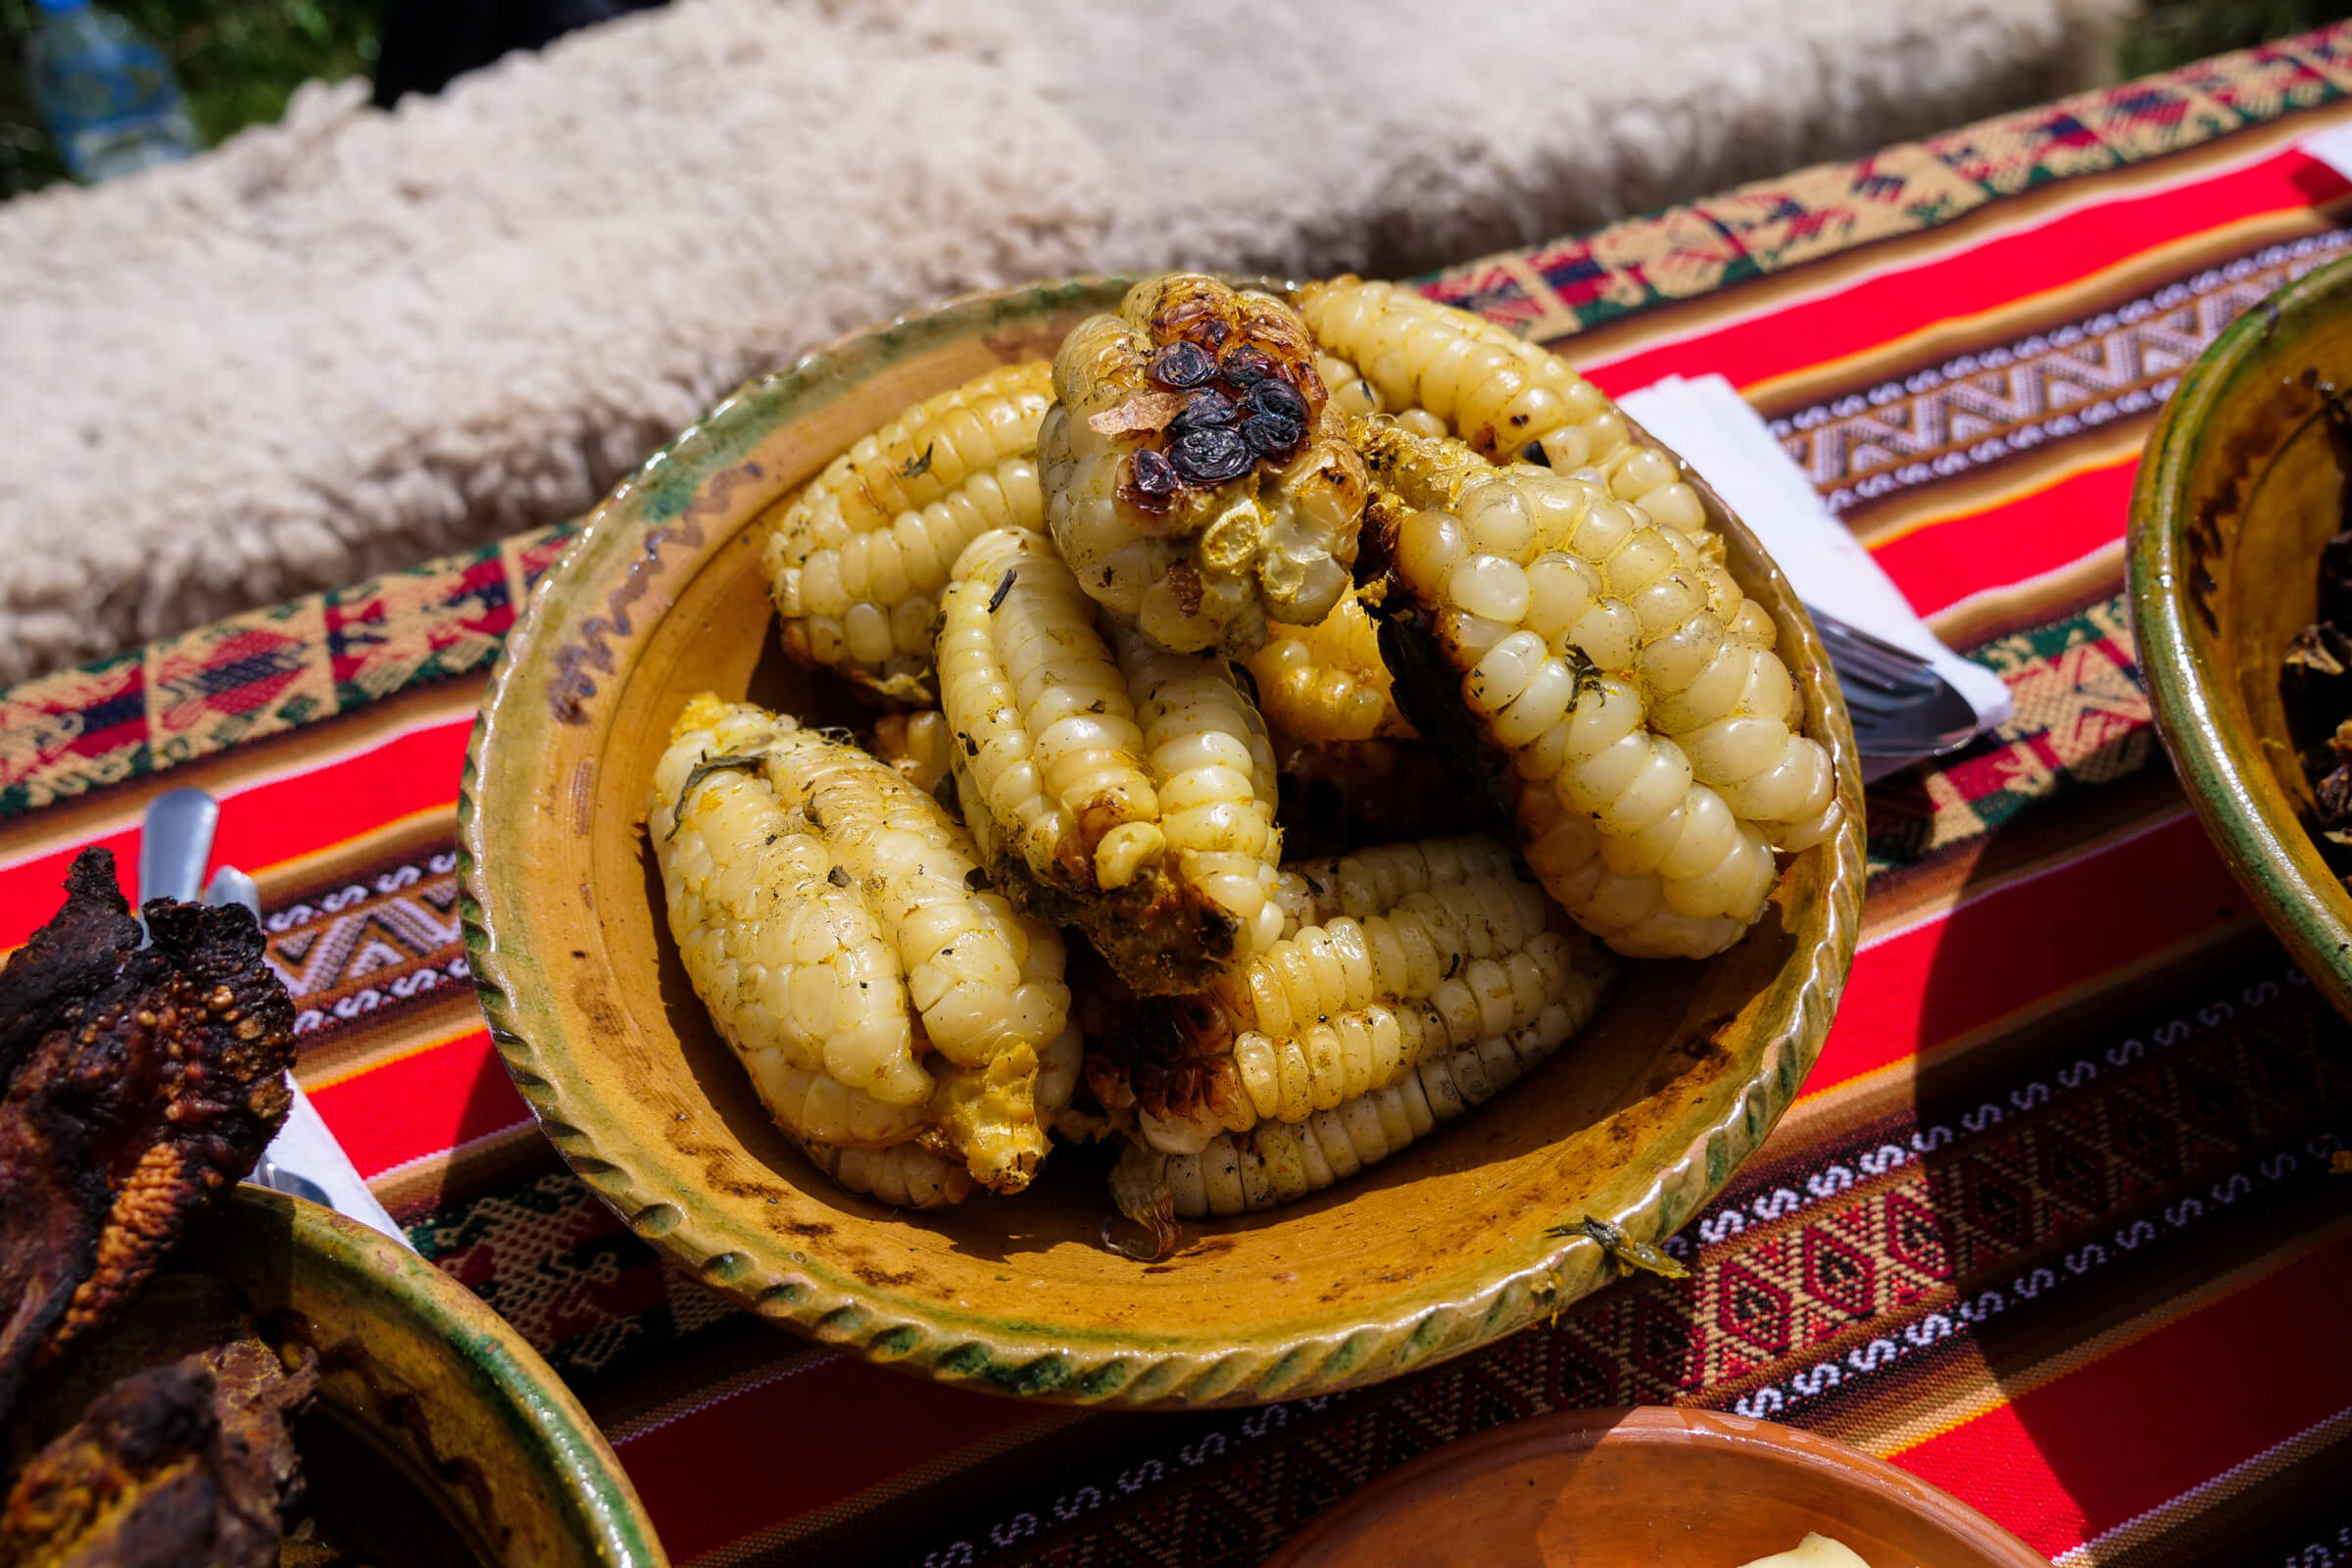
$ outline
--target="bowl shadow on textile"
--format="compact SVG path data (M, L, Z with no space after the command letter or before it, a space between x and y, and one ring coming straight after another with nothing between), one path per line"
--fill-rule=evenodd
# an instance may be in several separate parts
M2008 965L2042 936L2017 930L2021 905L1999 887L2095 833L2179 808L2180 786L2145 723L2080 760L2060 802L2036 802L1996 829L1962 881L1920 995L1916 1027L1927 1048L1909 1083L1847 1114L1852 1145L1904 1144L1913 1150L1934 1236L1910 1239L1911 1255L1940 1255L1948 1299L1930 1302L1956 1330L1905 1375L1916 1386L1939 1360L1977 1355L2065 1495L2089 1498L2112 1493L2114 1461L2059 1401L2029 1397L2070 1370L2054 1359L2330 1217L2269 1193L2237 1200L2218 1228L2174 1230L2165 1214L2191 1198L2213 1211L2216 1186L2328 1126L2330 1109L2315 1102L2290 1129L2259 1122L2231 1065L2283 1069L2284 1055L2257 1034L2232 1053L2200 1018L2226 998L2236 1015L2218 1027L2344 1034L2314 988L2287 987L2259 1013L2239 1001L2246 987L2284 971L2288 960L2223 869L2184 872L2180 858L2123 858L2083 889L2071 939L2103 946L2098 982L2031 1016L1986 968ZM2121 940L2134 907L2213 892L2212 915L2192 936L2140 955ZM2263 1552L2234 1542L2172 1543L2148 1561L2234 1563L2286 1556L2304 1541L2265 1526ZM2143 1411L2103 1410L2100 1422L2165 1419L2175 1406L2152 1386ZM2212 855L2192 820L2175 824L2185 857ZM1919 787L1907 776L1873 791L1902 801ZM2154 1221L2155 1240L2118 1244L2143 1220ZM2048 882L2015 892L2027 902L2053 896ZM2006 1520L2031 1538L2032 1521Z
M1016 1200L998 1201L981 1195L953 1208L913 1216L845 1191L813 1166L775 1126L740 1060L718 1036L689 980L664 917L653 921L662 1004L683 1049L687 1077L767 1177L747 1182L721 1148L691 1147L682 1128L671 1135L677 1152L702 1163L705 1182L753 1200L778 1200L791 1189L847 1220L918 1224L943 1232L953 1250L989 1262L1009 1262L1074 1240L1099 1247L1102 1221L1116 1216L1105 1186L1113 1149L1057 1146L1034 1186ZM1701 1020L1676 1050L1651 1054L1646 1070L1602 1083L1581 1074L1577 1037L1501 1095L1542 1095L1556 1102L1557 1114L1540 1118L1494 1118L1476 1108L1411 1147L1326 1191L1257 1215L1186 1224L1178 1252L1155 1263L1136 1265L1143 1280L1233 1247L1237 1236L1350 1203L1430 1175L1457 1173L1515 1160L1604 1123L1687 1079L1701 1079L1720 1069L1725 1054L1711 1037L1722 1020ZM787 710L799 710L805 722L864 729L874 716L848 700L810 710L809 687L771 640L749 684L748 701ZM1588 1030L1609 1025L1611 1015L1671 1017L1678 962L1627 962L1615 991ZM1763 972L1778 970L1794 949L1776 903L1748 937ZM657 911L665 904L657 856L650 840L641 845L646 898ZM782 1238L821 1245L830 1226L779 1219L774 1232ZM1619 1121L1611 1135L1631 1139L1633 1128Z

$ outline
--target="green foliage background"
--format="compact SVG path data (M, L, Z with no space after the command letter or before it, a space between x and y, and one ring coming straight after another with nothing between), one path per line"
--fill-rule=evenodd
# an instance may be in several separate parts
M131 21L172 59L199 129L209 144L252 123L277 121L294 89L311 77L334 80L370 74L375 59L378 0L99 0L102 5ZM0 0L0 30L8 44L0 65L0 199L67 177L24 86L24 47L35 15L33 0Z
M375 56L379 0L102 0L159 42L177 70L196 122L208 141L217 141L249 124L275 121L295 87L313 77L334 80L369 74ZM2120 43L2117 74L2132 77L2352 16L2352 0L2152 0L2143 19ZM0 1L0 200L62 179L65 173L25 90L22 55L33 14L33 0Z

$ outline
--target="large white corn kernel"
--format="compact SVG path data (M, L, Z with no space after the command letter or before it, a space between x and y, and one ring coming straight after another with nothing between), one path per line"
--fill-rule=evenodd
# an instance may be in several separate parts
M1366 417L1352 429L1376 475L1371 536L1385 558L1386 579L1365 597L1404 648L1410 666L1433 672L1404 697L1426 732L1457 711L1474 722L1501 789L1528 780L1582 823L1579 841L1530 862L1572 914L1624 952L1681 951L1706 941L1729 942L1759 913L1771 881L1773 842L1820 842L1836 793L1826 752L1794 729L1793 689L1777 658L1734 632L1755 621L1744 599L1732 606L1690 537L1653 524L1641 506L1608 497L1603 483L1669 482L1670 466L1616 436L1598 444L1623 452L1588 476L1559 476L1529 467L1495 468L1456 442L1422 439L1380 417Z

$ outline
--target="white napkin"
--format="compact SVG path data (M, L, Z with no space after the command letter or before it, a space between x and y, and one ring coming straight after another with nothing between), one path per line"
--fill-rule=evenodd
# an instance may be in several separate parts
M2298 143L2298 149L2311 158L2324 163L2348 179L2352 179L2352 123L2335 125L2308 136Z
M1994 672L1954 654L1926 626L1886 572L1828 508L1756 413L1721 375L1670 377L1617 399L1629 414L1703 476L1758 537L1803 602L1864 631L1918 655L1966 698L1976 712L1980 734L2011 718L2015 708L2007 686ZM1872 759L1865 776L1882 776L1906 764Z
M368 1188L307 1096L288 1076L293 1093L292 1107L267 1152L268 1157L283 1169L314 1182L326 1193L332 1207L345 1215L381 1231L413 1249L408 1237Z

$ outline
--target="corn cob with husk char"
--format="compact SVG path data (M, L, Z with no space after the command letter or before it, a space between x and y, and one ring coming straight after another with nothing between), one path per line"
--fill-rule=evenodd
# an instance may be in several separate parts
M1054 407L1040 428L1039 451L1049 528L1078 581L1116 617L1164 650L1246 656L1263 641L1267 620L1309 625L1325 617L1347 587L1364 495L1364 469L1330 411L1304 325L1292 306L1266 293L1237 290L1201 274L1175 273L1138 283L1115 313L1089 318L1068 334L1054 363Z
M984 535L966 550L944 596L937 667L964 817L1000 885L1030 909L1082 930L1133 990L1143 995L1189 991L1276 936L1281 911L1269 902L1279 856L1274 762L1262 723L1222 659L1164 652L1120 625L1098 630L1097 611L1048 539L1005 531Z
M1614 975L1613 959L1581 932L1547 929L1552 916L1540 889L1514 874L1501 845L1476 838L1395 846L1294 867L1283 876L1287 936L1197 996L1142 1003L1087 1058L1088 1085L1131 1144L1112 1185L1123 1211L1152 1230L1158 1250L1173 1241L1173 1219L1243 1213L1319 1190L1400 1148L1512 1082L1591 1019Z
M780 1126L847 1185L904 1203L955 1202L976 1184L1006 1194L1026 1187L1046 1150L1045 1122L1067 1097L1077 1054L1059 932L984 891L972 840L939 804L885 763L779 715L705 694L687 704L655 773L647 826L662 866L670 928L693 985Z
M1305 286L1300 309L1336 374L1360 378L1370 397L1350 400L1350 414L1364 401L1373 401L1415 433L1455 435L1484 456L1506 463L1540 447L1544 462L1557 472L1588 471L1617 499L1638 502L1655 524L1696 534L1705 532L1704 508L1671 457L1640 440L1616 406L1559 357L1491 322L1395 284L1345 276Z
M1053 400L1052 367L1043 361L1001 368L916 405L840 456L780 511L765 547L764 561L788 655L806 667L833 669L877 696L915 707L933 701L930 671L938 594L963 545L990 528L1043 529L1044 504L1036 462L1037 431Z
M1355 423L1378 487L1365 538L1384 644L1406 711L1424 732L1484 762L1497 816L1519 816L1531 867L1577 920L1627 956L1703 956L1730 945L1759 914L1777 874L1772 852L1817 843L1835 828L1838 810L1828 754L1800 732L1794 685L1771 649L1747 640L1748 605L1682 531L1661 528L1592 482L1526 466L1496 468L1459 442L1414 436L1376 416ZM1522 797L1521 785L1556 794L1561 812Z

